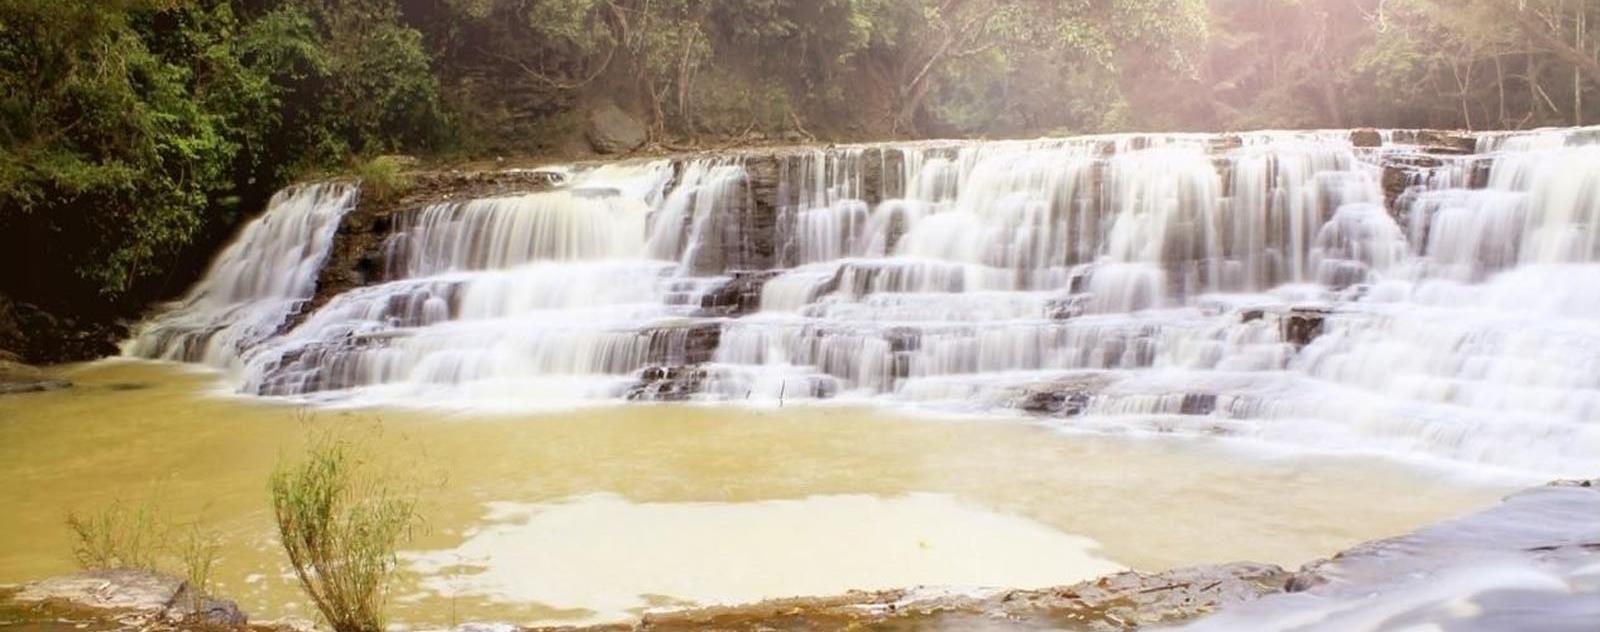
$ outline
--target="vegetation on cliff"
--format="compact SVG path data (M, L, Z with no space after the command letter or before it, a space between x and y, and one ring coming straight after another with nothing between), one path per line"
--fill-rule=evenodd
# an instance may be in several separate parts
M310 173L340 171L385 153L472 156L580 151L584 113L617 105L644 124L651 142L673 146L701 139L753 136L834 139L1276 127L1524 127L1600 120L1599 3L1554 0L728 0L0 0L0 295L74 313L121 314L186 286L216 244L282 184Z

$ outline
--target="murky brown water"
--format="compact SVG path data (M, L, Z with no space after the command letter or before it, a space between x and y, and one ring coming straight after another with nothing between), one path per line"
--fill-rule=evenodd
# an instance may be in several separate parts
M341 428L369 438L376 452L400 464L421 486L428 531L408 547L406 575L392 607L395 621L415 626L472 620L580 620L625 615L649 604L726 601L915 584L1038 585L1069 582L1117 567L1150 569L1247 559L1291 565L1492 503L1508 488L1467 483L1364 457L1273 458L1199 441L1074 435L1018 421L929 419L887 410L821 407L616 406L561 413L496 416L407 411L320 412L308 423L294 407L213 395L215 376L178 367L138 363L105 363L67 369L78 386L68 391L0 397L0 583L21 581L73 570L66 513L151 498L175 521L200 520L227 540L217 575L221 590L259 618L311 616L285 571L269 516L266 476L280 456L299 450L310 426Z

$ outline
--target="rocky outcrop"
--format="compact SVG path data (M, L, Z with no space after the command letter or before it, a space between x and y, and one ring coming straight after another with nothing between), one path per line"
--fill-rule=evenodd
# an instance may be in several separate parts
M643 125L623 111L613 102L608 101L590 110L586 118L585 136L594 150L601 154L613 154L630 152L644 145L648 138L648 131Z
M126 328L118 324L100 321L85 317L58 314L28 303L15 302L0 294L0 352L9 352L15 356L12 360L33 364L46 365L89 360L117 354L119 342L126 336Z
M385 242L398 229L397 218L432 204L537 192L553 188L564 177L558 172L542 169L519 168L500 170L452 170L408 173L409 184L404 191L387 199L364 197L343 217L327 260L319 273L316 292L311 302L303 307L290 326L334 297L351 289L387 280Z
M1290 574L1277 566L1240 563L1180 569L1158 573L1123 572L1068 586L1035 590L991 590L977 594L925 589L912 589L851 593L830 597L778 599L752 604L646 614L638 624L579 628L587 631L620 630L667 632L706 630L764 632L857 629L956 630L1037 630L1044 629L1110 632L1185 621L1223 607L1280 591ZM551 632L564 628L539 628Z
M759 311L762 286L782 272L774 270L734 272L731 278L701 295L701 316L738 317Z
M1094 395L1117 380L1113 374L1093 372L1069 375L1058 379L1029 385L1013 395L1007 403L1007 407L1037 415L1060 417L1071 417L1085 414Z
M1379 130L1368 128L1353 130L1350 134L1350 141L1353 146L1361 148L1369 148L1382 146L1383 142L1382 136Z
M706 368L695 366L654 366L642 370L636 383L628 387L624 394L624 398L630 401L676 402L689 400L695 395L703 391L708 375Z
M173 625L180 629L201 626L210 628L237 629L247 625L247 616L231 601L216 599L195 590L186 582L175 577L142 570L123 569L95 571L47 579L26 585L10 597L11 601L68 610L77 609L104 612L98 617L108 617L133 629L163 629Z
M1357 545L1329 559L1304 565L1287 585L1287 591L1224 610L1185 629L1197 632L1244 630L1278 631L1301 630L1309 620L1326 630L1424 629L1445 631L1500 630L1547 632L1594 629L1600 618L1600 584L1593 581L1600 565L1600 481L1572 481L1527 490L1511 495L1494 508L1428 526L1406 535Z

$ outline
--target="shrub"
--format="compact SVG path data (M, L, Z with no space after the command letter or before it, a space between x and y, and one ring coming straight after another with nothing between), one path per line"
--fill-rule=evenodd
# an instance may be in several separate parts
M413 185L410 177L404 173L407 158L396 156L382 156L357 163L355 170L357 176L361 181L363 194L376 201L386 201L404 193Z
M396 492L395 485L383 476L369 473L349 442L326 437L313 440L303 463L279 465L270 477L270 489L281 541L304 591L336 632L375 632L383 628L382 612L390 579L396 565L397 546L409 537L417 519L415 498Z

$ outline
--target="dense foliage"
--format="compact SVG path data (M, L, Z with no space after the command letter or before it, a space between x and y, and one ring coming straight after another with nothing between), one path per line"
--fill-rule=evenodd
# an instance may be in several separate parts
M201 263L200 256L277 187L306 173L344 169L356 159L395 152L476 156L581 151L582 112L606 99L647 122L653 141L666 145L755 133L806 138L851 139L939 135L993 136L1130 130L1375 126L1487 128L1600 122L1600 3L1589 0L50 0L0 0L0 293L128 305L175 290Z

